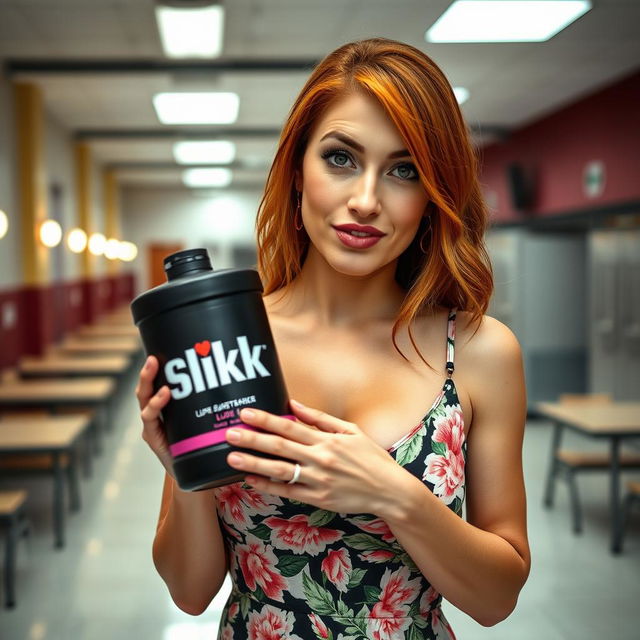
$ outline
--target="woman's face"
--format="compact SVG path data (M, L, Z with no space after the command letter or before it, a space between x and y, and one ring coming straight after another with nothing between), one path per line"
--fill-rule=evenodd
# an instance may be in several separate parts
M304 154L302 166L302 184L297 179L297 189L302 191L302 219L313 246L335 270L346 275L366 275L388 264L400 256L415 236L428 203L427 194L418 177L417 170L396 127L376 101L363 93L354 93L334 103L315 126ZM357 243L366 245L372 242L343 236L334 227L346 224L369 225L383 234L373 246L349 246Z

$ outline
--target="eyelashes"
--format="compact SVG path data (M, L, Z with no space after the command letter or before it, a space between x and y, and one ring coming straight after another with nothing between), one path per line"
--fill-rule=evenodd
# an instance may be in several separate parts
M330 168L339 169L349 168L347 164L337 164L329 160L334 156L343 156L349 159L349 161L353 162L351 155L347 150L339 148L333 148L325 151L320 155L327 163ZM400 169L409 169L412 173L410 177L394 176L404 181L417 181L419 177L416 167L410 163L403 163L394 167L393 171Z

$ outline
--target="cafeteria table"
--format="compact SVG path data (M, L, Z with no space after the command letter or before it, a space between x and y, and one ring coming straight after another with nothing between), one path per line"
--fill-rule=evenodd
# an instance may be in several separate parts
M64 507L65 477L63 466L63 456L68 456L71 503L71 508L77 511L80 507L80 494L77 470L77 451L81 440L89 428L91 418L81 415L55 416L9 416L0 418L0 457L4 458L17 455L47 454L52 456L53 500L53 518L55 546L61 549L65 544L65 511Z
M78 337L89 337L93 338L100 337L138 337L139 333L137 328L134 324L126 325L107 325L98 324L94 325L87 325L80 328L74 333Z
M103 356L97 356L90 358L59 355L51 355L43 358L27 356L21 359L17 366L17 371L22 378L61 377L78 377L111 376L120 377L126 373L130 365L129 359L126 355Z
M92 422L91 432L93 437L95 452L101 452L100 434L108 427L110 416L110 402L116 386L116 379L108 377L96 377L86 379L52 378L4 381L0 385L0 414L4 411L15 409L45 408L54 414L62 408L71 407L88 407L95 411L95 418Z
M79 356L112 355L123 355L134 356L138 354L142 351L142 344L139 338L135 337L103 338L82 338L70 337L65 340L52 349L52 353Z
M620 494L620 444L624 439L640 437L640 402L616 402L592 405L544 402L536 404L536 410L543 417L551 420L554 426L545 496L549 494L557 453L560 447L563 430L566 428L585 436L609 440L610 454L610 511L611 515L610 532L610 547L612 554L620 553L622 538L622 508Z

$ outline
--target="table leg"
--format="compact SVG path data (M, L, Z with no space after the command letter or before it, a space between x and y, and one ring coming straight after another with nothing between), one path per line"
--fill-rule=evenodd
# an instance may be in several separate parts
M623 527L620 499L620 460L619 456L620 444L620 439L617 437L611 437L611 444L610 454L611 462L610 484L611 518L611 553L616 554L621 553L622 525Z
M562 425L558 422L553 422L553 430L550 457L543 503L547 507L551 507L553 504L555 485L555 481L557 473L557 452L560 447L562 434Z
M61 454L58 452L53 453L54 489L53 512L55 547L62 548L65 546L64 533L64 475L61 462Z

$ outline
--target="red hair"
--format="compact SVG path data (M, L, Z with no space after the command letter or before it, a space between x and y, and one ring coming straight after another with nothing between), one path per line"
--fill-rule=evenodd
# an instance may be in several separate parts
M478 163L464 120L449 82L436 64L418 48L390 39L374 38L344 45L331 53L316 66L292 107L282 131L277 151L269 173L256 220L258 269L266 295L289 284L301 270L309 240L304 228L297 232L294 222L297 206L295 180L313 127L332 103L355 91L364 92L378 101L395 125L410 152L430 201L430 216L422 221L414 240L398 259L396 280L407 292L392 329L393 344L398 351L395 338L399 326L406 322L413 346L423 360L411 334L411 322L422 309L433 309L438 305L467 311L478 325L487 308L493 288L491 266L483 241L488 218L478 179ZM420 241L430 220L426 255L420 250Z

